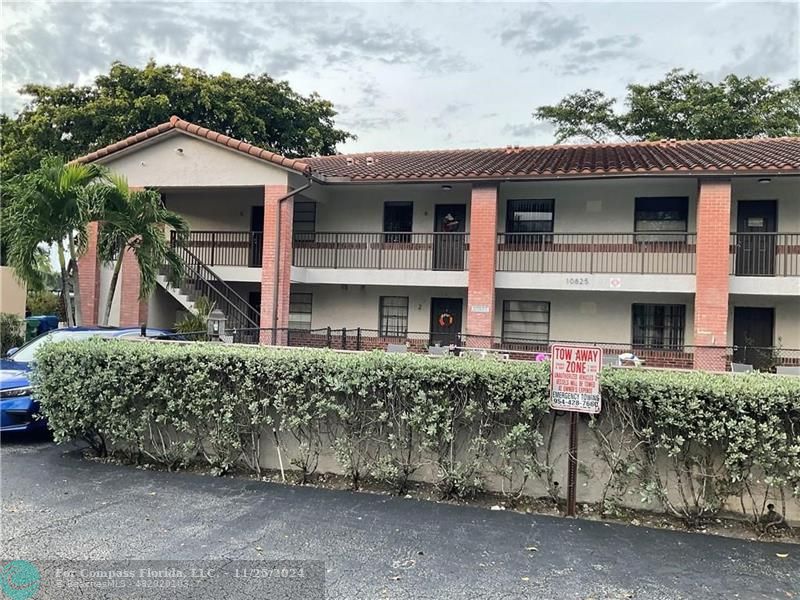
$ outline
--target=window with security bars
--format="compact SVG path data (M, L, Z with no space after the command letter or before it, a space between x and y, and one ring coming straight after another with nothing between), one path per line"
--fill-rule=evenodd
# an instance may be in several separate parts
M406 337L408 330L408 313L409 301L408 297L380 296L379 311L379 332L380 336L389 337Z
M409 243L411 240L411 232L413 228L413 202L384 202L384 209L383 227L384 235L384 241L388 243Z
M314 241L316 214L316 202L312 201L294 201L293 226L293 236L295 240L302 241Z
M545 235L553 232L554 222L554 199L513 199L507 201L506 222L506 243L513 244L532 244L552 242L552 235Z
M640 197L635 199L635 215L634 230L637 234L636 242L679 241L685 241L685 235L681 235L688 231L688 197ZM676 235L664 235L674 231Z
M539 301L505 300L503 304L502 338L504 342L548 343L549 339L549 325L550 303Z
M682 349L684 344L685 328L685 305L639 304L632 304L632 321L633 327L632 344L637 347L657 349Z
M311 328L312 306L312 294L304 292L290 292L289 317L289 329L309 331Z

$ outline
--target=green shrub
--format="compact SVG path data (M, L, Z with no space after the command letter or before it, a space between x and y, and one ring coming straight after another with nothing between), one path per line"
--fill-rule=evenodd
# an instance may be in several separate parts
M26 300L26 310L31 316L52 315L58 316L60 321L65 321L64 315L63 304L59 295L48 290L29 291Z
M210 344L158 344L94 339L46 345L38 355L34 376L38 396L57 442L83 436L100 454L110 450L148 458L172 469L201 459L219 474L239 466L260 474L259 457L264 436L277 443L282 462L304 482L314 473L321 453L330 449L355 488L369 475L386 482L402 494L419 470L433 471L443 496L465 497L485 488L486 477L493 476L512 504L534 478L554 490L552 444L555 418L548 410L548 364L468 359L430 359L424 356L378 352L341 354L326 350L290 350ZM800 379L762 374L737 375L608 368L602 373L603 414L588 421L597 438L596 452L608 467L601 509L610 513L631 492L660 505L694 525L718 513L726 499L738 496L756 508L765 504L759 494L800 493Z
M6 352L11 348L21 346L24 340L24 321L18 315L9 313L0 313L0 356L5 356Z

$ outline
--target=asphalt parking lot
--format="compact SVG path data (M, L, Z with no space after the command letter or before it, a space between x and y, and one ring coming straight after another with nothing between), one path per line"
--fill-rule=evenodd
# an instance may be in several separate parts
M327 598L398 598L420 600L445 598L494 599L530 598L557 599L800 598L800 545L755 542L597 522L528 515L369 494L360 494L183 473L156 472L83 460L74 452L47 442L32 443L4 438L0 455L0 479L2 498L2 556L6 559L102 559L239 560L283 559L324 561ZM228 593L229 598L249 597L246 589Z

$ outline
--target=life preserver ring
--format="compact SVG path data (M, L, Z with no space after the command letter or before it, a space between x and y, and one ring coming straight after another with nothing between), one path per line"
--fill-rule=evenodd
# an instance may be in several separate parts
M438 318L438 323L440 327L451 327L454 323L454 316L447 312L443 312L445 313L440 314Z

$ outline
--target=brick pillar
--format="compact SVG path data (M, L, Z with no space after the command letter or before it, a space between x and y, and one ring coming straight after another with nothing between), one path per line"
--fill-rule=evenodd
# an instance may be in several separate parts
M87 228L88 237L86 252L78 258L79 284L79 292L82 303L82 309L83 325L97 325L99 320L99 307L100 263L98 255L98 222L91 222Z
M694 344L699 347L695 349L694 368L699 369L721 371L726 370L726 353L729 289L731 189L731 180L716 180L700 180L697 205L696 289L694 323Z
M139 300L141 276L136 258L132 251L127 249L124 255L120 274L119 327L137 327L147 322L148 314L148 300Z
M492 336L493 330L495 299L495 280L497 221L497 203L498 189L496 184L475 184L472 189L470 211L468 297L466 322L467 344L476 347L489 346L490 341L484 337L470 337L473 336Z
M261 331L260 344L286 345L288 341L285 329L289 326L289 300L291 277L292 235L293 213L293 199L289 198L278 204L278 199L290 192L286 185L271 185L265 187L261 287L261 329L271 329L274 322L278 330L273 338L272 331ZM278 248L276 242L276 220L280 208L280 256L276 255ZM273 320L273 307L277 294L277 319ZM277 259L277 282L275 278L275 267Z

